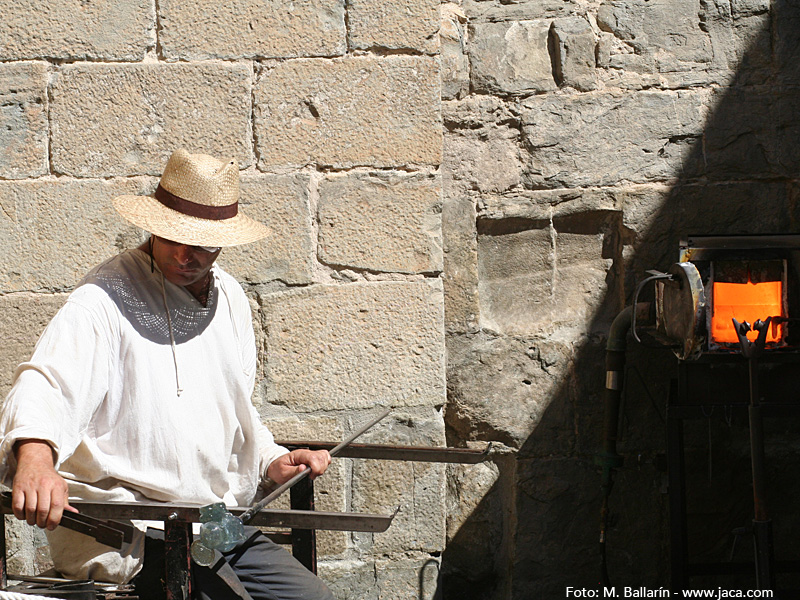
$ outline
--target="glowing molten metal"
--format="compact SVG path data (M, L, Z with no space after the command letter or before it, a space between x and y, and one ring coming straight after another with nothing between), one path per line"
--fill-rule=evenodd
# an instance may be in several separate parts
M712 339L718 343L738 343L738 339L732 323L732 317L741 322L755 323L759 318L763 321L770 317L783 316L782 281L777 281L738 283L720 282L714 281L713 286L713 304L711 328ZM782 324L770 326L766 340L768 342L779 342L782 337ZM755 340L758 332L749 332L748 336Z

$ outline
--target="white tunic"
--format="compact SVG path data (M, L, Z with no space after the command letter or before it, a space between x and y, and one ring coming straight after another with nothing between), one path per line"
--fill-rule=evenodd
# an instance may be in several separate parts
M95 268L86 276L42 334L30 361L20 364L0 419L0 476L10 486L14 463L12 445L19 439L44 439L52 445L57 457L56 469L68 481L71 499L127 501L171 501L203 505L223 501L229 506L250 504L270 462L288 451L276 444L251 403L256 367L256 354L249 303L238 283L215 265L209 307L202 307L185 289L167 282L158 270L151 274L150 256L139 250L129 250ZM67 576L121 582L129 580L142 566L143 536L139 536L119 553L62 527L48 534L55 567Z

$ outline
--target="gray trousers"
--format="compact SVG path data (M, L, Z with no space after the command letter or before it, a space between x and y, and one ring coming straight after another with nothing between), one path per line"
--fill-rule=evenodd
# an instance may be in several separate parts
M322 581L304 567L284 549L270 540L255 527L245 527L245 541L232 550L218 555L221 559L213 567L202 567L192 562L192 593L194 600L336 600ZM165 597L163 576L164 570L164 550L163 531L149 529L147 534L144 566L141 573L133 579L137 594L144 600L160 600Z

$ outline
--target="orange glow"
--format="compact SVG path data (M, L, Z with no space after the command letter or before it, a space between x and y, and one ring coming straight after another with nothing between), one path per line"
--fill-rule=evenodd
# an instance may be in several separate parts
M752 324L759 319L764 320L769 317L783 316L782 305L782 281L771 281L756 284L751 282L745 284L737 283L713 282L712 339L719 343L738 343L738 338L731 319L736 318L740 323L746 321ZM781 340L783 324L769 327L766 342L776 342ZM755 342L757 332L752 331L748 333L748 338Z

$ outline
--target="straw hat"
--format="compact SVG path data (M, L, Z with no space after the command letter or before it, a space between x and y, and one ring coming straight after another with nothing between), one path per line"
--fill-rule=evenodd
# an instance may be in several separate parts
M269 229L238 211L239 191L239 172L237 162L232 159L225 162L204 154L189 154L185 149L178 149L171 155L163 172L160 183L153 196L141 196L125 195L113 199L113 206L121 216L133 224L157 236L186 245L227 247L252 242L269 235Z

